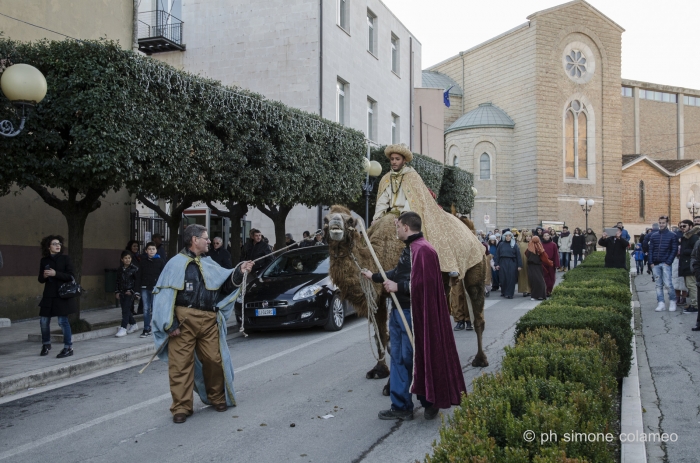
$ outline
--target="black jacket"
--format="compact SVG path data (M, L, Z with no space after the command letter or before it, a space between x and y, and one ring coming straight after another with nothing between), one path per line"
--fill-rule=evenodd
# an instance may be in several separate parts
M573 254L577 254L578 255L582 254L586 247L585 240L585 235L573 235L572 238L571 250Z
M137 291L143 288L150 290L154 288L160 275L162 272L165 265L165 259L158 257L151 258L146 255L142 255L136 278L136 285Z
M140 287L137 286L137 273L140 268L132 263L126 269L122 264L118 269L116 289L115 292L123 294L130 290L133 293L140 292Z
M607 238L602 238L598 241L598 245L606 248L605 265L606 268L619 268L626 269L626 255L629 244L630 243L623 238L609 237Z
M252 240L249 240L245 245L243 249L243 255L240 261L246 261L255 260L259 258L270 254L271 252L269 245L263 241L256 243ZM271 257L266 259L262 259L254 264L252 272L256 274L262 270L272 261Z
M222 246L221 248L215 249L212 247L208 253L209 258L210 257L222 267L228 269L234 268L233 267L231 256L229 252Z
M691 268L691 255L695 245L700 239L700 226L696 225L683 235L680 242L680 253L678 271L678 275L684 277L693 275L693 272Z
M410 244L418 238L423 237L422 232L409 236L405 242L405 246L399 259L397 266L392 270L386 272L387 279L393 281L398 284L398 290L396 294L397 299L402 309L406 309L410 308L410 279L412 266ZM383 283L384 280L381 273L374 273L371 279L376 283Z
M695 245L691 253L691 269L696 280L696 284L700 284L700 240L698 240Z
M243 275L239 267L234 271L232 279L227 279L225 283L217 290L209 290L205 287L200 269L195 262L190 262L185 271L184 289L176 291L175 306L189 307L209 311L214 311L217 303L221 300L222 296L228 295L238 286L242 283ZM189 250L185 248L179 252L187 255L192 258L197 257ZM168 332L171 332L179 327L179 322L175 321Z
M67 316L77 311L76 298L66 299L59 298L58 291L61 285L74 279L74 270L69 256L61 254L55 254L57 255L41 258L38 281L44 285L43 296L39 304L41 317ZM43 273L47 266L57 272L54 277L43 278Z

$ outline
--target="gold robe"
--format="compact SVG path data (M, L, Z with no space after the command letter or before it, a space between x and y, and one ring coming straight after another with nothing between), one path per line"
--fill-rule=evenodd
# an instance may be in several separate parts
M416 212L422 218L422 231L425 237L437 252L439 258L441 271L446 272L458 271L460 279L465 277L467 270L481 263L484 255L485 249L476 236L455 216L443 210L433 198L417 172L411 168L404 168L403 178L401 182L401 190L406 199L409 210ZM380 180L377 200L379 217L384 215L379 207L381 197L390 186L391 171Z

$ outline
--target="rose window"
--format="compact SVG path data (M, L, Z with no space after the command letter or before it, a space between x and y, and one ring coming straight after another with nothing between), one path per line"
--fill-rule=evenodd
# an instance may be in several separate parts
M579 78L586 74L587 70L587 61L585 57L580 50L571 50L571 52L565 56L566 64L566 70L571 77Z

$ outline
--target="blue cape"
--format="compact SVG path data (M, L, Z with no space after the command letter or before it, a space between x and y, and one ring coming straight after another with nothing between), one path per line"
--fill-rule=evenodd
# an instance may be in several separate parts
M194 261L199 267L207 290L218 290L233 273L234 269L226 269L221 267L209 257L201 258L193 258L182 253L178 253L165 266L154 288L152 328L156 351L170 339L167 332L173 323L175 300L178 291L184 289L185 270L189 263ZM218 304L217 322L219 330L219 343L223 369L225 377L226 401L228 406L236 406L233 384L234 376L234 370L226 340L227 332L227 321L233 311L234 303L239 294L240 288L223 298ZM195 370L194 387L203 403L210 405L206 392L202 369L202 365L195 352ZM168 348L166 345L158 357L164 361L168 361Z

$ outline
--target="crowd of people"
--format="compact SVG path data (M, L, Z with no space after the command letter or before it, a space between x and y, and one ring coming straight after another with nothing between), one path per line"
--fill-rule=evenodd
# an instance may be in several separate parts
M597 245L606 246L601 244L592 229L588 228L585 232L580 228L575 228L572 234L567 226L563 226L561 231L556 231L551 227L546 228L540 227L530 230L522 230L506 228L501 230L497 228L487 235L480 229L476 234L486 249L486 253L491 269L491 285L487 287L486 297L489 297L492 290L500 290L501 297L512 299L517 292L534 300L544 300L550 296L556 280L556 272L567 272L583 261L585 255L595 251ZM458 323L455 329L464 329L464 323Z

